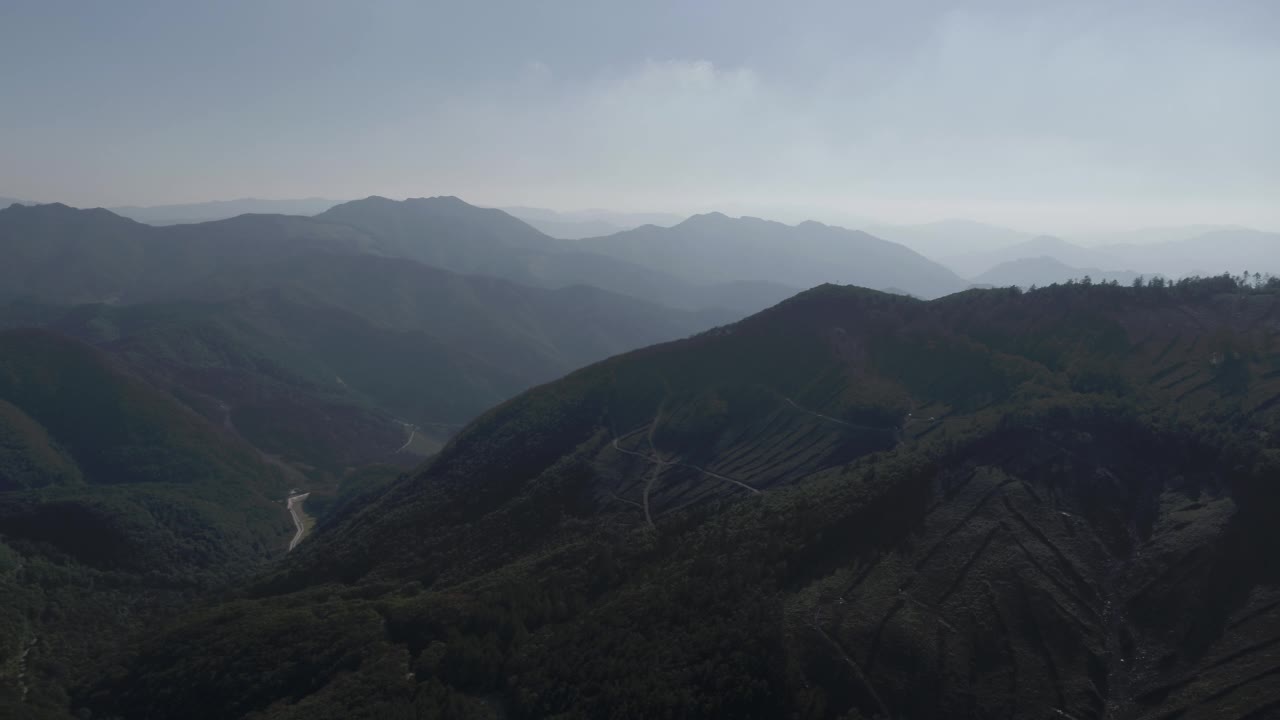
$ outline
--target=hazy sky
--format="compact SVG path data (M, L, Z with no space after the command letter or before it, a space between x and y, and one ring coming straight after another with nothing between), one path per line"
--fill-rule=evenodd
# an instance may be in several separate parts
M740 0L447 2L256 0L240 2L0 0L0 195L82 205L151 204L245 197L458 195L477 204L680 211L713 209L834 220L855 215L899 222L965 217L1046 232L1197 222L1232 222L1280 230L1280 1L1137 2L753 2Z

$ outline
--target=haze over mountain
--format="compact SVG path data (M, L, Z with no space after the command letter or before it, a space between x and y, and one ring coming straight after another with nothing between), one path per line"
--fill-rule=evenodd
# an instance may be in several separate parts
M1142 245L1172 242L1186 240L1209 233L1225 230L1249 230L1241 226L1200 224L1196 225L1139 228L1131 230L1070 235L1066 238L1075 244L1087 246L1131 245Z
M386 202L359 217L375 232L298 216L247 215L217 222L156 228L99 210L78 210L56 204L0 210L0 243L10 260L1 271L4 300L25 300L0 310L0 325L49 327L109 349L214 421L229 426L264 452L331 473L350 466L387 459L410 438L429 450L478 413L528 387L615 353L697 332L735 318L726 311L693 312L673 309L582 285L547 290L488 277L455 275L405 258L415 256L462 268L506 263L505 251L523 247L552 248L555 242L509 216L449 199L406 204ZM416 211L408 225L395 211L406 208ZM92 302L90 307L57 307Z
M11 258L0 270L0 299L24 297L60 302L128 302L185 295L216 273L225 273L315 252L376 255L407 258L457 272L498 276L526 284L551 288L590 284L679 309L717 311L725 321L771 305L795 290L773 282L696 283L660 271L577 249L577 243L553 239L501 211L477 208L452 197L400 201L372 198L340 205L313 218L279 215L246 215L209 223L155 227L126 219L102 209L79 210L56 204L0 210L0 240Z
M933 298L964 289L968 284L952 272L905 247L859 232L808 221L795 226L755 218L730 218L718 212L691 217L670 228L647 226L601 238L582 239L581 247L655 269L663 269L691 282L773 281L794 287L809 287L828 282L899 288L917 296Z
M1123 261L1108 254L1105 248L1088 248L1079 246L1057 237L1041 235L1025 241L991 250L944 257L938 261L965 277L975 278L1002 264L1025 259L1048 257L1064 265L1076 267L1098 267L1112 269L1126 269L1120 266Z
M605 235L649 224L664 226L676 225L687 216L663 213L628 213L599 209L570 212L562 212L542 208L520 207L504 207L503 210L555 238L576 239Z
M985 252L940 257L940 262L966 277L976 278L1000 265L1024 259L1047 257L1068 266L1103 269L1108 272L1141 272L1176 277L1244 272L1280 273L1280 234L1241 228L1178 236L1171 230L1179 239L1143 244L1134 243L1085 247L1052 236L1041 236L1028 241ZM1193 233L1196 229L1188 228L1184 232Z
M904 245L927 257L937 260L963 253L975 253L996 251L1035 239L1035 234L963 219L951 219L917 225L893 225L874 223L856 226L876 236Z
M0 4L0 194L39 202L0 201L0 720L1280 720L1280 4L1272 0L1007 2L681 0L562 2L15 2Z
M451 271L499 276L523 284L554 288L587 284L680 309L720 311L730 320L767 307L794 293L797 289L769 278L721 281L693 276L601 254L594 245L552 238L500 210L477 208L453 197L411 199L399 202L378 197L342 204L316 217L320 221L343 224L370 234L381 252L414 259Z
M201 222L225 219L245 214L315 215L336 205L339 201L316 198L271 200L266 199L244 198L244 199L169 205L140 206L121 206L109 208L112 212L147 224L158 225Z
M1280 234L1245 228L1216 230L1181 239L1149 244L1126 244L1101 246L1096 250L1117 259L1121 264L1134 264L1141 261L1143 267L1172 276L1219 274L1226 271L1237 273L1244 271L1275 274L1280 272Z
M238 433L264 452L330 473L369 462L387 461L414 435L425 448L436 447L471 417L535 384L548 381L585 364L639 346L691 334L714 324L711 319L666 309L588 287L547 290L528 288L492 278L459 276L404 261L368 256L313 255L263 267L252 274L220 279L194 298L128 306L95 305L64 309L24 305L11 308L10 324L38 324L98 345L123 358L158 385L180 394L187 404Z
M1135 272L1115 271L1105 271L1098 268L1082 268L1072 267L1058 261L1051 257L1043 256L1013 260L1002 263L973 278L975 284L994 287L1004 287L1017 286L1024 288L1035 286L1043 286L1087 278L1093 282L1116 282L1123 285L1130 285L1140 274Z
M903 6L899 3L812 3L797 13L750 12L720 0L691 15L683 3L490 10L461 3L441 7L374 0L374 6L314 6L295 0L268 16L238 5L192 10L142 0L126 9L97 8L69 20L59 7L35 2L7 16L0 42L0 66L25 68L4 85L8 110L0 187L6 195L95 206L174 204L191 198L417 196L453 193L487 206L737 211L740 206L806 206L903 225L960 217L1056 235L1199 223L1280 229L1274 124L1275 8L1270 2L1228 0L1228 8L1189 2L1117 9L1109 2ZM484 38L501 38L481 61L456 67ZM127 94L107 91L120 76L138 78ZM335 84L348 93L341 108L333 107ZM180 39L174 27L201 29Z

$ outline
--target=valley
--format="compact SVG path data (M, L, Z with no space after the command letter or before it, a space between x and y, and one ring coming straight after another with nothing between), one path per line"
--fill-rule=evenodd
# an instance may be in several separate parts
M166 230L58 205L0 211L0 238L55 224L49 243L72 237L178 263L162 283L139 282L108 264L83 264L73 285L42 281L35 244L19 243L24 289L0 304L0 359L10 361L0 392L0 568L17 612L0 617L15 639L0 689L6 707L108 717L379 717L398 712L475 718L668 714L691 703L721 717L912 717L924 715L1111 717L1258 715L1279 701L1270 689L1277 569L1241 549L1276 542L1262 508L1272 507L1280 384L1276 280L1244 275L1121 283L1104 274L1080 282L1048 262L1046 287L972 290L942 267L875 237L815 224L789 225L715 215L563 245L510 217L447 197L400 203L376 198L336 206L316 218L247 216ZM840 266L825 243L847 243L852 258L884 257L915 280L862 269L901 292L825 283L767 306L770 243L805 255L786 282L812 283ZM704 277L688 248L738 242L748 249L733 273ZM195 647L237 648L211 676ZM578 277L620 279L611 290L578 283Z
M334 624L320 631L337 652L360 658L361 675L394 699L396 680L376 669L400 656L417 678L448 683L436 699L484 717L482 698L515 681L520 692L504 695L505 713L530 716L627 706L658 714L675 692L718 712L767 717L800 705L897 717L929 711L1131 717L1180 709L1189 717L1261 711L1277 700L1268 682L1276 570L1269 559L1238 551L1276 539L1258 511L1273 502L1276 372L1278 296L1203 280L1173 289L1061 286L1026 294L980 290L929 303L852 288L821 287L728 328L610 359L530 392L482 416L425 466L326 527L244 597L245 607L210 608L217 623L194 620L142 655L117 708L158 713L149 684L186 642L231 642L244 616L274 617L304 601L348 613L364 607L385 617L389 629L372 645ZM268 700L289 691L264 689L263 705L224 705L216 712L292 717L316 705ZM1226 446L1216 439L1222 413L1250 419L1257 441ZM315 700L353 713L347 681L335 674ZM662 669L696 663L705 652L719 659L714 678L693 673L673 678ZM1110 377L1096 374L1101 357L1123 358ZM784 658L795 674L777 674L766 657ZM1247 347L1232 369L1217 360ZM191 692L219 693L216 683Z
M0 720L1280 720L1280 132L1280 1L1198 2L586 1L570 2L47 2L0 3Z

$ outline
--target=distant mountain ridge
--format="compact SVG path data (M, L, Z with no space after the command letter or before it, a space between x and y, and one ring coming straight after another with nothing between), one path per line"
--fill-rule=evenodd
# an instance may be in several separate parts
M1247 228L1229 228L1213 230L1193 237L1151 244L1119 244L1098 247L1097 251L1119 259L1120 263L1133 266L1140 262L1142 268L1174 277L1192 275L1214 275L1226 272L1237 274L1245 271L1262 273L1280 274L1280 233L1266 232Z
M970 220L958 219L949 219L930 223L902 225L873 223L860 227L873 235L902 244L931 259L936 260L963 253L984 252L994 251L1033 239L1036 234Z
M1072 280L1080 280L1087 277L1093 282L1109 282L1114 281L1124 285L1130 285L1141 274L1129 271L1107 271L1097 268L1078 268L1067 265L1051 257L1043 256L1006 261L974 278L975 284L997 287L1017 286L1024 288L1062 283Z
M976 278L1002 264L1032 258L1048 257L1064 265L1075 267L1098 267L1108 269L1126 269L1118 266L1122 261L1107 254L1104 249L1081 247L1055 236L1041 235L1015 244L991 250L954 255L941 258L941 262L965 277Z
M309 254L255 266L229 269L191 287L189 294L134 304L94 304L69 308L27 303L0 307L0 325L39 325L85 340L120 356L159 386L172 389L212 420L228 424L265 451L333 473L343 467L389 459L407 435L398 420L417 426L424 440L438 445L465 421L522 390L608 356L634 348L690 335L732 318L719 315L677 311L587 286L552 289L527 287L496 278L458 275L405 260L368 255Z
M524 389L613 354L689 335L738 318L740 311L717 309L723 299L749 307L788 295L765 285L703 289L604 257L558 250L559 243L500 211L475 208L453 197L399 203L379 198L335 209L332 221L287 215L244 215L212 222L158 227L123 218L104 209L80 210L57 204L0 209L0 326L47 326L110 350L213 420L230 425L264 451L332 474L347 466L387 459L409 438L425 448L439 445L459 424ZM705 311L684 310L586 285L601 267L606 280L631 277L652 282L650 296L668 301L682 292L689 307L705 302ZM534 272L571 281L516 283L499 276ZM484 270L489 274L460 275L435 266ZM400 420L422 431L410 434Z
M251 198L232 200L146 206L116 206L109 209L116 214L149 224L160 225L202 222L225 219L245 214L313 215L324 211L342 202L321 198L285 199L275 200Z
M1195 275L1216 275L1226 272L1237 274L1245 271L1280 274L1280 234L1247 229L1219 229L1180 239L1146 244L1116 244L1084 247L1054 236L1040 236L1028 241L993 250L944 257L939 260L962 276L976 278L1002 264L1032 258L1049 257L1065 265L1083 268L1098 268L1108 272L1135 272L1176 277Z
M685 216L663 213L631 213L597 209L572 212L561 212L544 208L524 207L502 207L503 210L553 237L565 239L578 239L606 235L649 224L664 226L674 225L684 220Z
M456 272L500 277L527 285L554 288L576 285L592 285L652 302L687 310L723 310L739 316L770 306L795 293L799 288L769 278L714 280L692 277L649 264L599 253L593 243L554 239L500 210L474 207L454 197L424 198L395 201L377 196L342 204L318 216L316 220L342 224L370 235L381 253L413 259Z
M768 280L795 287L810 287L828 282L877 287L896 287L923 298L937 297L965 289L969 283L944 267L899 244L880 239L869 234L810 221L793 226L757 218L730 218L718 212L694 216L670 228L647 226L609 236L581 240L582 248L653 268L662 268L689 281L714 282Z

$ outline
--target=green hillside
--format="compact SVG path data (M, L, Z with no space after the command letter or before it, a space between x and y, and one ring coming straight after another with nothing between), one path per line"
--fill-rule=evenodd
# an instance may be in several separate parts
M22 717L66 707L66 691L107 667L148 621L283 554L293 530L282 501L289 489L280 473L259 460L254 450L226 435L175 400L119 370L108 357L84 344L40 331L0 331L0 594L7 599L0 608L0 715Z
M842 717L1266 717L1279 706L1272 650L1280 643L1280 564L1265 548L1280 546L1274 523L1280 472L1280 287L1250 289L1220 278L1159 287L1057 286L1034 292L972 291L929 303L855 288L823 286L732 326L613 358L506 402L475 421L418 474L334 509L315 538L236 600L206 605L146 645L138 658L76 702L108 716L258 717Z
M451 197L399 201L371 198L338 206L319 218L249 214L219 221L158 227L137 223L102 209L81 210L57 204L0 209L0 244L7 261L0 269L0 328L46 327L106 349L211 421L247 439L263 453L325 483L364 463L386 461L408 466L436 450L461 424L518 392L619 352L684 336L740 317L790 293L762 282L696 287L646 269L569 248L500 211L478 208ZM416 259L483 273L465 276L422 265Z
M527 388L618 352L687 335L717 322L715 314L674 311L589 287L548 290L525 287L498 279L457 275L406 261L370 256L313 255L218 276L196 294L201 300L82 306L66 309L21 302L0 309L0 324L43 326L107 349L216 423L231 428L264 452L332 476L351 466L398 457L412 463L420 451L440 442L477 414ZM409 435L428 443L424 447L405 446Z

